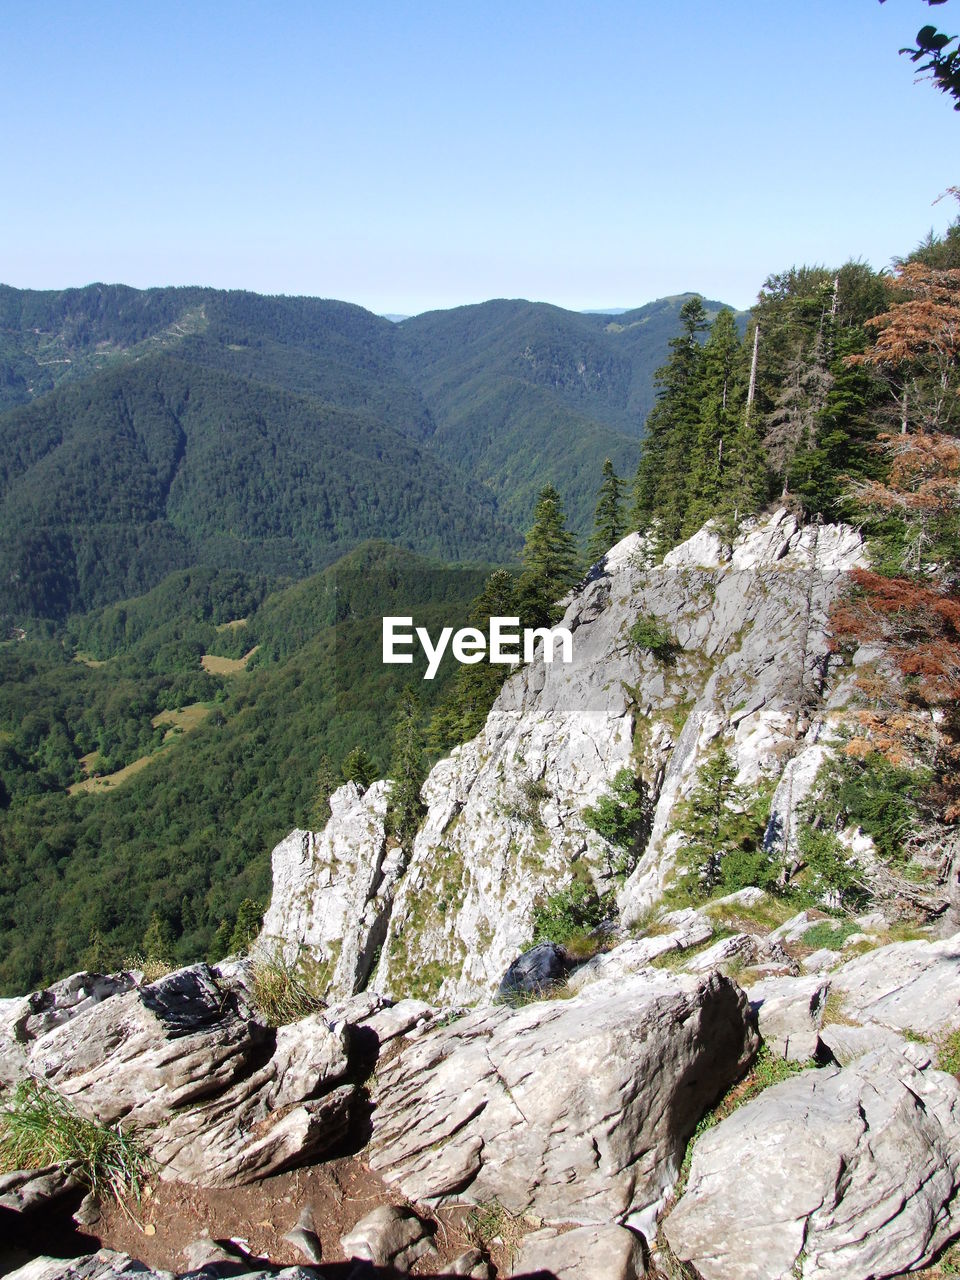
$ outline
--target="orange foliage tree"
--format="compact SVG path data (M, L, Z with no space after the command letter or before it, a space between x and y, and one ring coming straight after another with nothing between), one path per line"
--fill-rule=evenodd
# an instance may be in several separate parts
M879 329L873 347L849 362L873 364L884 371L903 396L901 433L881 435L878 444L889 460L886 480L861 483L852 490L861 507L897 529L903 558L895 575L862 570L852 573L852 590L833 607L832 632L840 642L874 645L879 661L863 671L858 680L867 707L859 715L864 736L848 744L850 753L878 750L894 763L922 762L931 766L943 793L942 815L951 821L960 815L960 596L960 440L950 432L958 416L957 376L960 357L960 270L935 270L918 263L906 263L897 272L901 297L871 323Z
M895 277L896 298L889 310L867 321L866 325L878 330L873 346L865 352L848 358L848 363L873 365L885 372L900 393L902 405L902 429L905 433L910 423L928 431L937 431L957 420L960 409L956 383L960 344L960 269L938 269L913 261L900 264Z

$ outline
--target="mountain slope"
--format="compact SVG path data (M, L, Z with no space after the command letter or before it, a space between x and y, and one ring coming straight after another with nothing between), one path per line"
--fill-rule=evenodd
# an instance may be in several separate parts
M609 456L624 477L635 469L644 414L653 401L652 375L677 329L681 298L669 299L611 318L521 301L497 301L394 323L348 303L192 288L146 290L98 285L40 294L0 286L0 579L9 585L0 609L9 621L37 615L56 618L143 592L172 570L200 564L250 567L274 575L308 574L366 538L377 537L445 558L507 560L515 556L541 486L552 481L564 496L571 525L581 540L590 532L601 464Z
M337 765L354 746L363 745L382 772L391 753L390 711L403 685L413 682L428 714L454 669L448 657L434 681L422 681L423 664L386 666L381 662L381 614L411 612L435 636L442 625L462 625L489 568L455 569L382 543L366 543L321 572L262 599L262 584L241 575L176 574L148 595L71 623L76 642L98 657L95 666L74 661L59 643L32 641L0 647L0 992L74 969L100 947L95 963L117 964L137 950L154 913L183 957L207 952L222 921L230 928L243 898L267 898L270 847L288 830L291 813L304 824L311 813L318 767L326 754ZM149 762L117 788L69 796L65 787L80 774L77 758L107 739L118 764L149 754ZM208 714L193 729L160 745L151 726L158 711L201 702ZM245 674L215 678L200 669L203 650L241 652L259 646ZM251 610L244 626L216 629L229 606Z
M448 559L498 558L517 545L516 537L496 516L492 499L404 434L375 417L194 365L166 352L67 386L0 419L0 574L11 586L9 607L15 612L55 616L103 604L149 587L171 569L202 562L301 576L366 538L388 532L393 540Z
M398 327L400 357L423 396L437 427L430 445L444 459L467 468L496 494L503 513L522 526L529 517L539 488L549 480L563 494L572 526L582 535L591 529L600 464L608 456L621 476L633 476L645 417L655 400L654 371L667 359L669 342L679 330L679 310L688 295L660 301L616 317L573 313L547 304L505 299L416 317ZM723 304L707 302L708 315Z

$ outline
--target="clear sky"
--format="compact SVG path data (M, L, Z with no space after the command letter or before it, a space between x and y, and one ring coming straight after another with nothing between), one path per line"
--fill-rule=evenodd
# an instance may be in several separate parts
M55 289L99 280L137 285L200 284L350 299L379 312L411 313L499 296L523 296L575 308L625 307L690 289L746 307L769 273L800 262L836 264L856 255L879 267L949 221L956 206L932 201L960 178L960 114L896 52L928 20L950 31L960 27L960 0L932 8L915 0L660 0L393 0L155 1L3 0L0 4L0 101L6 123L0 143L0 282Z

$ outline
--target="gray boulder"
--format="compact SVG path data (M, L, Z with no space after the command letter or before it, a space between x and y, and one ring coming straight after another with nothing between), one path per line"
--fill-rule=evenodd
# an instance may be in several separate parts
M514 1266L514 1274L521 1277L542 1271L557 1280L638 1280L646 1274L641 1238L627 1228L611 1225L584 1227L561 1233L550 1227L525 1236L520 1254Z
M780 1056L790 1061L802 1062L812 1058L817 1050L818 1036L830 987L829 980L817 975L799 977L770 977L754 983L747 988L751 1005L757 1013L760 1033L765 1043Z
M913 941L893 944L874 950L849 961L831 975L832 988L843 995L844 1014L860 1022L874 1022L921 1034L936 1034L960 1029L960 934L937 942Z
M420 1219L411 1209L399 1206L384 1205L375 1209L360 1220L351 1231L341 1238L341 1246L346 1257L372 1263L379 1266L391 1266L401 1271L407 1271L420 1258L434 1250L429 1224Z
M653 970L621 981L596 984L574 999L540 1002L515 1010L500 1006L471 1012L449 1027L434 1030L408 1046L379 1070L369 1163L410 1199L431 1202L446 1197L477 1203L495 1199L515 1214L532 1211L546 1221L600 1224L631 1216L651 1229L653 1216L675 1180L686 1140L704 1112L750 1063L759 1044L743 992L719 974L705 980Z
M844 1069L811 1070L767 1090L702 1136L695 1145L687 1189L663 1226L670 1247L705 1280L863 1280L891 1276L923 1266L960 1230L960 1086L952 1076L912 1065L908 1045L899 1053L882 1050L860 1058Z

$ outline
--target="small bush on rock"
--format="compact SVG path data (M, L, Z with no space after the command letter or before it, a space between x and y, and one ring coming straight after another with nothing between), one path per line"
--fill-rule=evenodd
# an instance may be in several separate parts
M576 877L570 885L551 895L533 911L533 944L548 941L564 945L578 953L576 958L582 958L586 934L595 929L615 909L612 894L605 894L601 897L589 879ZM593 951L598 949L594 940Z
M607 785L606 794L600 796L595 806L586 806L582 812L585 823L617 848L618 852L612 861L611 872L621 881L628 877L641 858L651 833L653 816L653 805L648 786L642 777L635 776L629 769L621 769Z
M629 634L630 641L636 648L650 652L659 661L670 661L679 646L674 638L658 619L649 614L640 614L630 629Z

